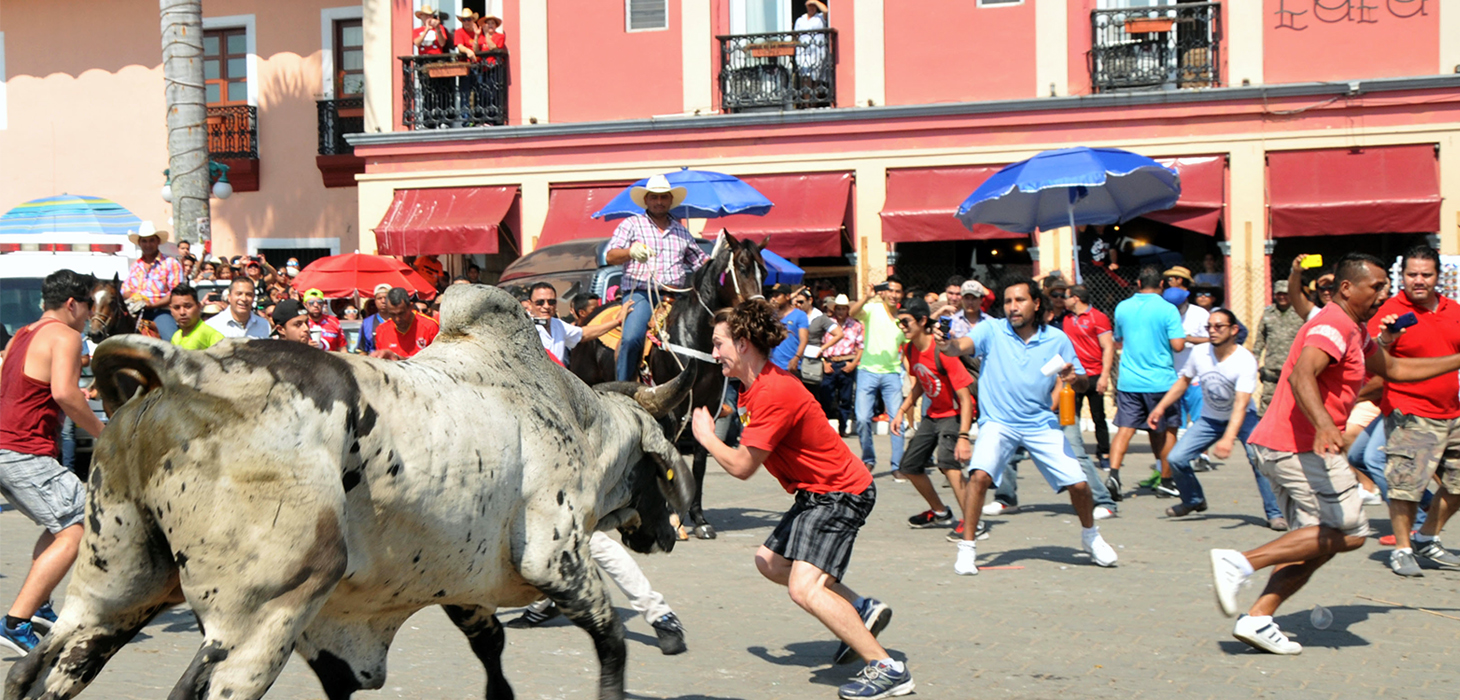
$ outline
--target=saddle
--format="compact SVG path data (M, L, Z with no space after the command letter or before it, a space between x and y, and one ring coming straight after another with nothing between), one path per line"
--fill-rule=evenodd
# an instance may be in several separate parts
M663 337L666 320L672 306L672 301L667 299L660 302L655 308L650 320L643 350L643 357L646 358L653 347L662 346L666 339ZM599 340L607 347L617 353L622 339L622 331L620 326L600 336ZM611 320L617 322L622 318L625 308L621 305L605 308L594 320L594 324Z

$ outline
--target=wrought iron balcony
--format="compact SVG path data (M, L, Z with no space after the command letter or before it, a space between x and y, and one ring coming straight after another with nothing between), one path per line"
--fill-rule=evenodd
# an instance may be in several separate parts
M210 158L216 160L258 160L257 107L248 105L207 106L208 147Z
M403 121L406 127L413 130L494 125L506 124L508 113L509 56L507 52L498 50L479 54L481 60L477 62L461 61L454 55L401 56L402 78Z
M364 133L364 120L363 97L351 97L347 98L317 100L318 118L318 155L353 155L353 147L343 138L348 134Z
M835 107L836 94L837 34L835 29L716 36L720 46L721 64L719 78L722 111L734 112Z
M1217 87L1219 83L1219 52L1221 45L1220 2L1199 2L1160 6L1091 11L1093 39L1090 66L1094 91Z

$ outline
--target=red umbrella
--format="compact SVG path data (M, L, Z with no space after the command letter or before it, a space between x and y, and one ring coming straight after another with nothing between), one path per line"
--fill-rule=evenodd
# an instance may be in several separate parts
M436 291L422 276L400 260L384 256L354 253L325 257L312 262L300 271L293 281L293 286L301 291L313 288L319 289L326 297L371 296L378 284L388 284L394 287L401 287L415 293L422 299L429 300L436 296Z

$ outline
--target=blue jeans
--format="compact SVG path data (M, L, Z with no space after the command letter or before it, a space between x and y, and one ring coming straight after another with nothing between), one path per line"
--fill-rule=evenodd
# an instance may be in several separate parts
M76 443L75 436L75 423L68 417L64 417L60 434L61 456L61 463L65 468L74 470L75 464Z
M642 361L643 351L648 325L652 317L653 309L646 290L635 290L628 294L624 301L632 300L633 306L622 325L622 337L616 359L616 380L621 381L638 381L638 369Z
M1204 493L1190 463L1222 437L1228 425L1227 421L1202 416L1197 418L1173 447L1169 458L1175 483L1180 493L1182 503L1192 506L1206 502ZM1246 441L1259 422L1257 414L1249 409L1237 436L1247 453L1263 503L1265 514L1269 520L1282 516L1269 481L1258 469L1258 460Z
M902 387L902 375L898 373L879 373L857 368L855 409L862 452L862 461L869 465L876 465L874 442L873 412L876 396L881 395L885 409L889 412L897 411L903 402ZM898 469L904 448L903 436L891 434L891 469Z
M1179 403L1181 426L1186 427L1192 422L1201 418L1202 400L1202 394L1200 386L1189 386Z
M1085 450L1078 423L1063 427L1064 435L1076 459L1080 464L1090 488L1095 506L1104 506L1112 512L1118 512L1118 507L1111 496L1093 461ZM1017 506L1017 462L1030 455L1021 449L1011 457L1006 475L996 487L995 500L1009 506Z
M821 384L823 399L830 410L831 417L837 418L839 422L839 430L844 433L847 422L854 422L856 418L854 403L854 391L856 384L855 369L852 375L842 371L847 362L831 362L832 372L824 374Z

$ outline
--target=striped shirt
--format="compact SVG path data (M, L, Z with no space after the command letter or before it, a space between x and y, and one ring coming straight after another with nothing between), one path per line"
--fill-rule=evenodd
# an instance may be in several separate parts
M661 230L645 213L626 218L616 229L608 244L608 249L628 249L635 242L643 243L653 254L645 263L632 260L626 263L624 275L626 281L621 285L625 291L648 288L651 277L659 284L680 287L684 286L692 272L708 260L708 256L697 246L693 237L680 221L672 219L668 230Z
M844 334L839 341L831 346L824 348L822 352L822 357L841 357L854 355L857 349L862 348L864 343L864 331L862 323L853 318L849 317L841 325Z
M129 298L135 294L143 297L149 305L156 305L168 299L173 288L182 283L183 279L182 267L178 260L159 253L151 264L140 258L131 265L128 277L121 287L120 293L124 299Z

